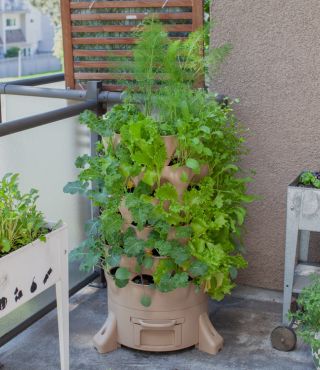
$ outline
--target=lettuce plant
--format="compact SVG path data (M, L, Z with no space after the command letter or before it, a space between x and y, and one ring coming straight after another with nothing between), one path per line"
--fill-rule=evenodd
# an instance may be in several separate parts
M18 184L18 174L6 174L0 182L0 257L26 245L39 238L40 240L45 241L45 235L47 232L43 215L36 207L36 202L38 198L38 191L32 188L29 192L24 194L19 191Z

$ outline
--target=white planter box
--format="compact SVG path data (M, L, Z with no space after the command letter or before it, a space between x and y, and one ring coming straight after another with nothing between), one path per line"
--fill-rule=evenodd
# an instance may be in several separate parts
M46 242L42 242L37 240L1 258L0 259L0 318L5 316L20 306L50 287L56 284L56 291L59 327L59 334L61 365L61 369L65 370L69 369L69 355L68 351L69 343L68 302L68 237L66 224L58 229L51 232L46 235Z

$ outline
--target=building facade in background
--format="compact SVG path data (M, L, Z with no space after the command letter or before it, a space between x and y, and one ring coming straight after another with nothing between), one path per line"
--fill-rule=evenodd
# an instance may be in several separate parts
M52 53L54 34L54 30L49 17L43 14L38 10L31 6L28 0L0 0L0 58L4 58L8 50L15 47L19 48L21 51L23 56L31 56L38 53Z

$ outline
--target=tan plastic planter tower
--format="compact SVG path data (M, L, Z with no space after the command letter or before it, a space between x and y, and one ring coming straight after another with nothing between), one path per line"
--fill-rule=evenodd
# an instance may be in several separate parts
M211 323L208 316L208 297L202 292L196 292L194 285L190 283L187 288L179 288L166 294L151 288L147 285L137 284L133 280L136 276L135 270L136 262L135 258L130 258L123 256L119 265L128 269L132 273L128 285L123 288L118 288L110 274L106 273L108 285L108 301L109 313L106 322L93 339L95 348L101 353L106 353L115 350L122 345L139 350L159 352L164 351L173 351L193 346L197 346L200 350L212 354L216 354L223 348L223 340ZM177 141L174 136L163 137L167 153L167 160L161 176L161 183L170 182L175 186L180 200L195 174L187 167L177 168L169 165L177 146ZM133 217L122 200L119 210L124 220L123 232L131 226L135 231L137 238L147 240L152 228L146 227L140 231L132 225ZM161 259L167 257L153 257L154 261L152 269L142 269L142 274L152 275ZM141 303L141 298L144 294L151 298L151 305L145 308ZM209 167L203 166L200 173L197 177L196 181L207 175ZM168 236L169 240L175 238L175 228L171 229ZM181 176L183 172L187 175L189 181L183 183ZM138 176L134 180L135 185L140 181L142 176ZM188 240L181 240L181 244L186 244ZM120 138L114 138L119 142Z
M191 283L188 288L180 288L168 293L162 293L156 290L131 282L124 288L118 288L110 275L106 274L108 283L108 303L109 311L108 318L102 328L94 337L94 347L101 353L106 353L115 350L121 345L140 350L160 352L178 350L196 345L200 350L212 354L216 354L223 348L223 340L211 323L208 316L208 297L202 292L196 293L194 287ZM142 294L149 294L152 298L151 306L147 308L142 306L140 300Z

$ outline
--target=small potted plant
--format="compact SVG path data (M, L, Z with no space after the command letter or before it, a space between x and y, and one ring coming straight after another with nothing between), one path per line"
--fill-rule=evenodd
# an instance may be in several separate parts
M300 294L297 301L299 309L295 312L290 314L290 319L294 319L297 326L297 333L306 344L310 344L311 346L314 362L317 370L320 370L320 276L314 274L311 279L311 284L304 288Z

